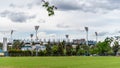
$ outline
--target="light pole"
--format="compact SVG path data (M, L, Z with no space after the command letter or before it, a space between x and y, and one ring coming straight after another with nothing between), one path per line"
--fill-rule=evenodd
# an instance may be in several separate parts
M31 43L33 40L33 34L30 34L31 39Z
M39 25L35 26L36 36L36 43L38 40L38 35L37 37L39 26L37 26ZM38 46L36 46L36 57L38 54Z
M11 43L13 43L13 37L12 37L14 30L11 30Z
M37 37L39 26L35 26L36 36L36 40L38 40L38 35Z
M66 43L67 43L65 46L65 55L66 53L66 47L69 41L69 35L67 34L65 35L66 39Z
M69 35L66 35L67 42L68 44L69 39Z
M13 34L14 30L11 30L11 46L12 44L11 49L13 45Z
M98 34L99 33L95 32L96 40L96 44L98 39Z
M88 47L88 27L85 27L86 35L86 44Z

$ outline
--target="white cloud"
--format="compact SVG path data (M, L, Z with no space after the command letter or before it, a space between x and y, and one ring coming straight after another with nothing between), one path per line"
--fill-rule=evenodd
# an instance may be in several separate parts
M26 39L31 33L35 34L34 26L37 25L39 25L40 26L39 31L40 32L39 35L40 38L49 38L49 36L56 36L54 37L58 39L58 38L65 39L65 34L69 34L71 39L78 38L85 38L86 36L84 29L85 26L89 27L89 39L95 39L94 34L96 31L102 35L99 39L100 40L104 39L107 36L111 36L118 35L120 34L116 32L120 31L120 26L119 28L120 22L119 24L120 18L120 8L119 1L117 0L73 0L75 1L71 0L47 0L52 4L56 4L54 5L58 7L58 10L55 11L55 16L49 17L48 16L47 11L41 5L41 0L19 0L11 0L10 2L6 2L9 0L4 0L4 2L0 1L0 8L2 17L0 17L0 29L3 30L8 30L15 29L16 31L14 35L15 38L19 38L21 37ZM18 21L23 23L17 23ZM7 12L3 12L6 10L7 10ZM4 3L4 5L2 4L1 3ZM82 33L81 31L82 29Z

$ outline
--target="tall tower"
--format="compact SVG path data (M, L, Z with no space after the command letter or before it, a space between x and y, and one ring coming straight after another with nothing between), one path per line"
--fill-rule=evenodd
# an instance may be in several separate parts
M96 40L96 44L98 39L98 34L99 33L95 32Z
M31 43L33 40L33 34L30 34L31 39Z
M3 39L3 51L6 52L7 52L7 38L5 36Z
M11 41L10 41L12 45L13 43L13 35L12 37L14 30L11 30Z
M88 47L88 27L85 27L86 35L86 44Z
M38 35L37 37L39 26L35 26L36 36L36 40L38 40Z

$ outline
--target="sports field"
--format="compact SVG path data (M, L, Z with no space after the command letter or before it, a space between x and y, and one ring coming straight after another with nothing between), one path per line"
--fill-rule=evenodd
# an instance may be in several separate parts
M79 57L81 56L76 57L72 56L74 57L0 57L0 68L120 68L120 57Z

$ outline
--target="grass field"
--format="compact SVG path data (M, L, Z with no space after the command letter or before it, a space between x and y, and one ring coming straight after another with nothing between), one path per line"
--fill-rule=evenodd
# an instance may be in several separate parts
M72 56L74 57L0 57L0 68L120 68L120 57L76 57Z

